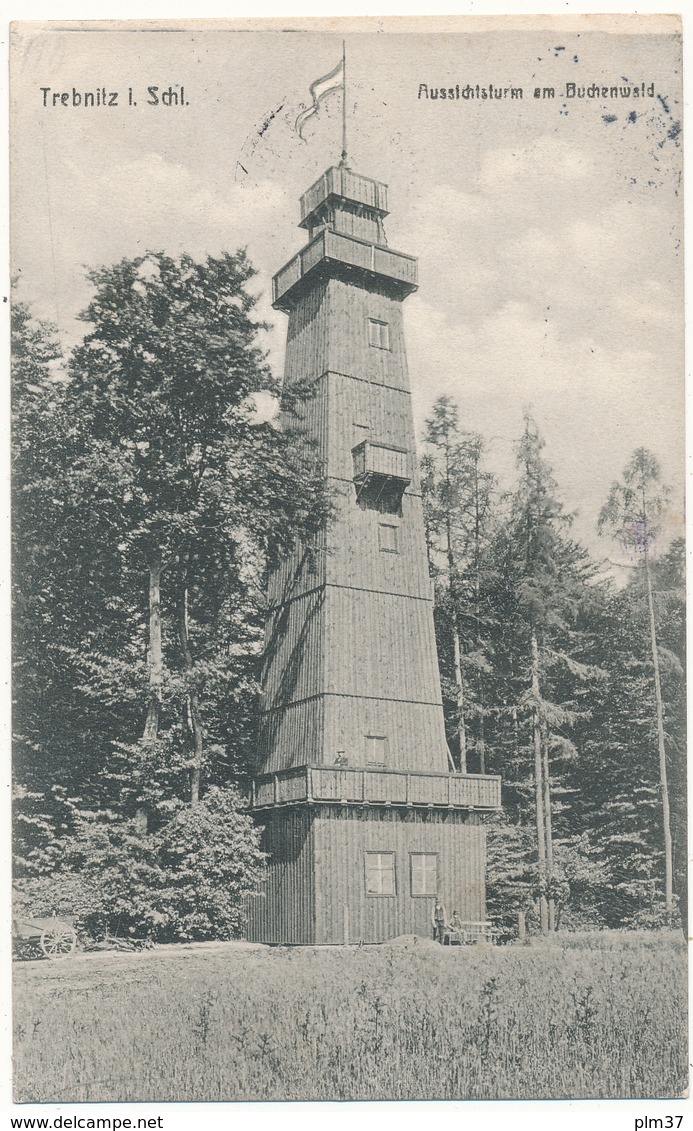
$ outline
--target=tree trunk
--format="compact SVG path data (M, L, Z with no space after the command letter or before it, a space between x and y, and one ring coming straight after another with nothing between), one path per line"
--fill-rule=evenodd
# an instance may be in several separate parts
M673 859L670 808L667 774L663 709L654 605L649 556L646 550L645 555L645 570L647 589L650 629L651 649L654 673L660 781L662 798L663 830L665 867L665 906L668 917L673 913Z
M464 707L464 691L462 674L460 634L456 624L453 631L454 657L454 669L457 692L457 731L459 743L459 768L461 773L467 773L467 746Z
M203 758L204 738L199 716L199 701L197 691L191 688L188 694L189 716L189 723L193 739L193 764L191 776L190 797L191 804L195 805L199 801ZM177 612L178 634L182 657L186 673L191 676L193 672L194 666L188 635L187 588L184 588L177 603Z
M143 734L143 741L152 742L157 741L160 718L163 676L162 626L161 621L161 586L162 564L161 549L157 548L149 558L149 632L148 665L149 703Z
M513 703L510 707L512 729L513 755L517 761L520 756L520 737L519 720L517 706ZM512 688L515 689L515 666L512 656L510 659L510 679ZM513 699L517 691L513 690Z
M466 733L464 711L464 692L461 657L462 653L460 635L457 620L457 595L455 581L455 565L452 535L451 519L449 509L446 516L446 553L448 568L448 584L453 623L454 676L457 695L457 732L459 744L459 772L467 773ZM446 454L446 478L449 501L450 480Z
M148 666L148 687L149 703L142 738L145 743L153 743L157 741L160 722L163 678L163 663L161 605L161 590L162 560L161 549L158 547L150 556L148 565L149 573L149 617ZM148 830L148 814L144 806L138 806L135 818L138 830L143 836Z
M479 473L479 464L481 452L481 441L474 447L474 507L475 511L474 530L474 605L476 644L477 653L481 656L480 599L481 519ZM477 689L477 698L479 710L479 733L477 747L479 766L478 772L482 774L486 773L485 764L485 731L483 709L483 681L480 671L476 680Z
M477 747L479 762L479 774L486 774L485 742L485 727L483 715L481 713L479 723L479 739ZM480 706L481 709L481 692L479 692Z
M543 759L541 725L539 710L539 669L538 644L535 630L532 628L531 641L532 662L531 667L532 693L534 698L533 715L534 766L535 786L535 805L538 859L538 874L541 933L545 936L549 931L548 908L546 893L546 844L544 814L543 769Z
M544 728L542 728L543 803L546 844L546 874L548 893L548 928L551 933L558 929L558 923L556 918L555 901L551 893L553 884L553 847L549 757L548 742L548 736Z

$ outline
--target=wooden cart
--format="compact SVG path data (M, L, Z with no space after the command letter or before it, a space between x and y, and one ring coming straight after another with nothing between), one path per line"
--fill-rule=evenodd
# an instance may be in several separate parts
M16 956L22 958L46 957L52 960L58 960L70 957L76 949L77 934L73 924L68 917L60 918L55 913L49 918L33 918L23 917L13 920L13 948Z

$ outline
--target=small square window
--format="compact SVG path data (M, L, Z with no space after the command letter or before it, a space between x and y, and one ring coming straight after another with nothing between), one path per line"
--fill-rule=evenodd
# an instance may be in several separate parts
M366 764L370 766L379 767L384 767L386 764L387 752L387 738L383 736L366 735L365 739L366 755Z
M411 896L435 896L437 891L437 853L410 853L411 869Z
M386 350L390 350L390 328L388 323L379 320L369 319L369 342L370 346Z
M388 523L379 523L379 547L381 552L392 553L399 553L399 530L396 525Z
M378 853L374 852L365 852L365 872L366 894L377 896L390 896L395 895L395 854L391 852Z

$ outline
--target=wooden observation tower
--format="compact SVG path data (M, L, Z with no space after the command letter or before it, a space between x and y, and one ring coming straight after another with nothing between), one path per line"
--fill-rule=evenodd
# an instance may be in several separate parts
M481 815L500 806L500 780L494 776L449 773L433 619L433 594L428 569L403 330L403 300L417 288L417 260L387 247L382 223L388 211L386 185L353 172L343 165L328 169L301 199L301 222L308 234L308 244L273 279L273 306L288 314L285 384L308 383L313 391L305 406L305 430L317 447L338 500L337 514L316 551L298 552L277 571L270 584L258 774L251 793L254 812L265 827L264 846L269 855L265 892L250 904L249 938L265 942L307 944L381 941L407 932L428 936L435 893L466 922L485 920L485 834Z

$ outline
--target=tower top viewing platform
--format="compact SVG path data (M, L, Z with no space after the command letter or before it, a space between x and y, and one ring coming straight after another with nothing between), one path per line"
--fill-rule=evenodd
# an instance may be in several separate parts
M388 249L382 221L387 214L387 185L355 173L343 166L335 166L328 169L301 197L301 227L307 229L310 242L273 277L273 307L289 314L308 285L323 277L341 278L401 300L418 288L417 261L414 257Z
M387 203L387 185L370 178L355 173L343 166L332 166L300 197L301 219L299 226L309 228L312 215L325 203L336 204L337 200L363 206L382 217L388 214Z

